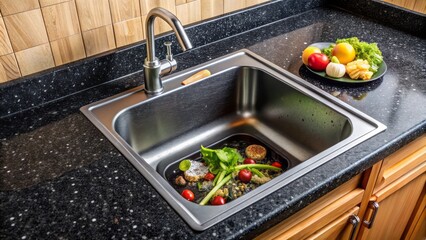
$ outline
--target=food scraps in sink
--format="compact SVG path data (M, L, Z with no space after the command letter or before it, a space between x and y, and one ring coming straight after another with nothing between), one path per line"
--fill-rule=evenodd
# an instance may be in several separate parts
M286 161L278 156L274 151L258 144L252 144L242 141L235 142L228 144L221 148L215 149L208 148L201 146L201 157L193 160L186 159L179 162L179 168L169 180L174 188L181 193L182 197L190 201L193 201L201 205L222 205L235 199L247 193L268 182L282 173L287 167Z

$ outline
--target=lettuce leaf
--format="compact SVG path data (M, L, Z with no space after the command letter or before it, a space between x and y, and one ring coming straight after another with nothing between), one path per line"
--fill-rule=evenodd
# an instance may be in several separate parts
M356 53L356 59L361 59L366 60L369 62L370 66L370 71L375 72L379 69L380 64L383 62L383 58L382 53L379 48L378 49L377 43L369 43L361 41L356 37L350 37L352 38L337 39L336 44L344 42L351 44L354 48Z
M221 149L211 149L201 146L201 151L202 157L205 162L209 167L209 171L213 173L213 174L217 174L222 171L226 171L227 173L232 172L235 167L238 163L243 161L244 159L238 151L237 149L233 148L225 147Z

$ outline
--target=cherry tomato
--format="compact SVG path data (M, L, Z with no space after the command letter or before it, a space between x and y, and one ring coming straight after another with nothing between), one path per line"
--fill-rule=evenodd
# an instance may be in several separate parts
M282 164L279 162L274 162L270 165L278 168L282 168Z
M212 205L224 205L226 201L225 200L223 197L219 196L215 196L211 202Z
M250 158L246 158L243 163L246 164L255 164L256 162L256 161Z
M240 180L241 181L245 183L251 182L250 181L252 177L252 175L251 171L250 171L246 169L241 169L243 170L240 170L238 175Z
M181 194L182 196L183 197L189 201L194 201L195 195L194 197L194 193L190 190L186 189L184 190L183 190Z
M210 172L208 172L204 177L204 179L208 181L212 181L215 177L215 175Z
M316 71L324 71L329 63L330 62L328 58L325 54L319 53L314 53L310 55L308 59L308 66L312 69Z

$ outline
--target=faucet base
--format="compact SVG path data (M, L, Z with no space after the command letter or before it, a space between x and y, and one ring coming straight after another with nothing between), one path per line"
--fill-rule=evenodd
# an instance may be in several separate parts
M144 72L145 80L144 78L145 84L145 91L148 93L158 93L162 91L163 87L162 83L160 79L161 71L161 65L160 61L156 58L155 57L154 61L147 61L145 58L144 67Z

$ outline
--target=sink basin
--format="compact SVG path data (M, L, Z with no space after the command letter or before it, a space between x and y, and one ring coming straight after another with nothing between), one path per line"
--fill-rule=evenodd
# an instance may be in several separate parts
M247 50L242 50L163 79L164 85L164 93L157 95L146 95L142 86L104 100L82 107L81 111L91 120L182 217L194 230L203 230L257 201L363 141L386 129L384 125L297 77ZM222 206L202 206L184 199L180 195L167 180L167 170L189 156L197 155L201 146L212 146L229 138L247 137L263 143L285 159L287 170L269 182L242 196ZM186 86L181 85L182 80L203 69L209 69L213 74L209 77Z

